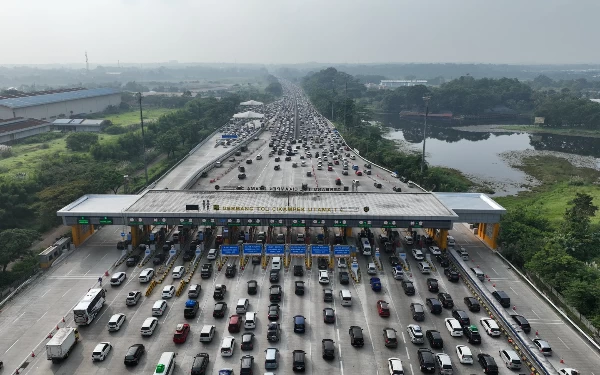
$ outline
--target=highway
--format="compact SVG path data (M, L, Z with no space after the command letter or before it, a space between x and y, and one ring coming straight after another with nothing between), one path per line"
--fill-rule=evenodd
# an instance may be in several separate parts
M145 374L153 372L161 352L176 351L176 374L188 373L195 354L206 351L210 356L209 374L216 374L219 369L230 366L238 374L241 355L250 354L255 357L254 372L260 374L264 372L264 350L270 346L280 350L279 374L292 374L291 351L301 349L308 354L307 374L388 374L387 358L396 357L402 360L405 373L420 373L417 355L418 347L429 347L429 343L419 346L410 343L406 330L408 324L420 324L423 330L437 329L443 337L444 351L451 357L455 374L483 373L479 364L465 365L459 363L455 350L456 344L468 345L475 355L482 352L492 355L499 365L500 374L515 373L501 365L498 350L510 348L505 338L493 338L486 335L478 321L486 313L470 313L462 301L470 293L462 282L449 282L437 262L431 275L421 275L410 253L411 246L400 244L396 252L406 252L416 290L415 296L407 296L392 275L388 254L382 254L383 271L378 272L383 288L379 293L371 291L365 271L370 258L358 255L363 281L348 285L353 297L352 307L340 306L337 266L330 270L330 286L334 291L334 302L323 302L323 286L319 284L316 258L303 276L294 276L291 270L294 264L305 264L305 258L294 258L289 271L282 271L279 283L283 289L281 311L282 341L268 344L266 337L269 278L269 268L249 264L233 278L228 278L215 268L211 279L201 279L198 268L191 282L201 284L200 312L195 319L186 320L183 316L186 294L168 299L168 308L159 321L159 327L150 338L141 337L139 330L143 321L151 315L152 304L159 299L162 287L169 283L178 284L170 275L147 297L143 297L136 306L125 306L125 297L130 290L146 291L147 284L140 284L137 278L142 268L122 265L112 271L126 271L128 278L123 285L112 288L104 277L107 299L105 306L89 326L80 327L82 341L62 364L52 364L38 348L33 359L30 354L56 326L72 326L72 308L105 271L122 255L115 245L125 227L109 226L102 228L64 261L52 268L4 309L0 315L0 358L10 372L28 358L30 363L20 374L97 374L118 373ZM271 131L266 131L234 162L226 161L222 168L215 168L194 186L195 190L214 190L217 183L221 187L289 187L332 188L352 185L352 179L360 180L359 191L380 191L393 192L392 187L401 187L403 192L414 190L373 165L371 175L355 176L350 167L348 176L342 175L341 165L332 165L334 171L318 170L316 157L305 158L307 166L301 167L300 153L288 161L274 162L276 154L270 158L268 144L278 125L294 115L278 116ZM583 374L594 374L595 368L600 368L600 356L462 224L456 224L451 232L458 245L468 249L473 266L479 265L493 280L485 285L492 290L492 285L507 292L517 312L525 316L532 325L531 339L537 334L551 344L555 355L549 359L556 368L575 367ZM214 301L212 295L215 284L225 284L228 291L224 300L229 306L226 316L233 315L238 298L250 298L250 311L258 312L254 350L247 352L240 351L241 333L234 333L237 342L233 357L222 357L219 350L223 337L227 335L227 318L217 319L212 317ZM425 303L425 298L436 296L427 290L426 277L437 278L441 290L450 293L457 308L467 311L472 323L478 325L482 338L481 346L468 344L466 338L451 337L443 321L452 315L446 308L440 315L433 315L426 309L425 322L414 322L408 306L413 302ZM123 358L128 346L142 342L148 351L137 367L124 368ZM91 351L100 341L110 341L114 348L104 362L91 362ZM185 322L191 324L191 333L185 344L174 344L172 340L176 324ZM362 327L365 338L364 348L351 347L348 330L352 324ZM386 327L397 329L400 344L395 349L385 348L382 329ZM120 331L113 333L107 331L107 322L114 313L124 313L128 318ZM321 358L321 341L324 337L335 340L335 360ZM214 324L218 332L211 343L199 343L199 335L203 324ZM293 333L292 317L296 315L305 315L309 329L303 334ZM380 298L390 304L391 316L385 319L377 314L376 303ZM296 91L299 98L298 116L306 120L314 115ZM322 313L323 307L333 307L336 313L336 323L324 323ZM294 280L305 280L305 296L294 295ZM247 295L246 284L248 280L258 280L258 294ZM316 243L317 228L309 228L309 242ZM246 179L239 180L237 166L246 167ZM287 110L294 108L289 97L279 105ZM347 243L353 245L360 230L354 229L353 236L347 238ZM348 162L364 168L364 162L357 158ZM286 228L273 228L274 235L285 232ZM299 229L293 228L288 238L294 238ZM330 230L328 242L333 243L334 230ZM211 140L203 148L216 149ZM184 265L181 255L175 265ZM281 170L274 170L274 164L281 164ZM374 182L381 182L382 188L375 188ZM207 263L205 251L201 263ZM268 231L265 226L254 231ZM376 239L381 230L374 229ZM343 185L334 184L337 177ZM207 242L206 248L215 246ZM312 152L320 151L317 145Z

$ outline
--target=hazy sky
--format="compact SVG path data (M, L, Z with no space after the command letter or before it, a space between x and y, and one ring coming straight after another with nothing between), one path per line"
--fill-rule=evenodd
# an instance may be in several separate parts
M91 65L121 62L161 62L172 60L183 62L298 63L311 61L345 63L388 62L478 62L501 63L600 63L600 29L597 24L600 11L600 0L315 0L2 0L0 24L1 46L0 64L84 63L84 51L88 51Z

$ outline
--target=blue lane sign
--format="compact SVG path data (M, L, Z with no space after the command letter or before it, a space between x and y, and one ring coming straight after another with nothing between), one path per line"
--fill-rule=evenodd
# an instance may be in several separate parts
M305 255L306 253L306 245L291 245L289 246L290 250L290 254L293 255Z
M330 247L327 245L311 245L311 249L312 255L330 255Z
M153 233L151 233L149 237L150 241L154 241L155 239L155 234Z
M258 255L262 254L262 245L260 244L245 244L247 243L243 244L243 251L244 255Z
M176 254L176 250L175 249L171 249L170 252L170 256L174 256Z
M145 252L145 256L149 256L151 252L151 250L150 249L146 249Z
M334 255L337 256L349 256L350 254L350 246L340 245L332 247L334 248Z
M284 253L284 245L265 245L265 251L266 255L283 255Z
M238 245L221 245L221 255L232 256L239 256L239 254L240 250Z
M236 139L239 137L235 134L223 134L222 137L222 139Z

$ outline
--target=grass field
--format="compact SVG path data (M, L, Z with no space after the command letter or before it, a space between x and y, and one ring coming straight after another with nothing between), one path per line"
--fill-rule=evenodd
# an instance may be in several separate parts
M501 197L493 198L500 204L508 209L519 206L525 206L532 207L538 210L540 216L545 217L554 224L560 223L569 201L576 197L576 193L586 193L592 196L596 205L600 207L600 171L588 168L576 168L565 159L552 156L527 157L520 169L542 182L540 186L535 187L529 192L521 192L517 196ZM600 223L600 213L591 219L593 223Z
M102 118L109 120L115 125L124 126L132 124L139 124L140 120L140 115L139 110L133 110L131 111L114 115L102 116ZM144 121L153 121L157 119L162 115L171 112L175 109L159 108L156 109L148 109L143 111Z
M506 130L517 131L523 131L531 133L544 133L564 135L575 136L579 136L600 138L600 130L574 129L563 129L551 128L528 125L504 125L499 127Z

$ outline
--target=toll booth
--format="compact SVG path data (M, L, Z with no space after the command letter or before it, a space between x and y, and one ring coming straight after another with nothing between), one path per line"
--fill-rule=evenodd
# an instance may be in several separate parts
M71 243L71 239L67 237L63 237L58 240L51 246L50 246L40 253L38 257L41 268L49 268L56 259L65 251L69 249Z
M224 245L220 245L220 249L219 253L220 257L219 268L220 268L227 263L230 258L235 258L236 262L240 255L240 246L236 244L237 245L233 245L225 244Z
M331 260L331 250L329 245L315 244L314 244L310 246L311 248L311 258L315 258L319 259L320 258L325 258L327 261L328 265L330 264ZM312 259L311 260L312 263Z
M350 257L351 249L349 245L337 245L333 246L334 257L337 262L337 259L343 258L346 260L345 264L347 269L348 266L349 268L350 261Z
M243 255L240 259L240 267L243 271L243 267L245 267L251 258L256 258L257 256L261 260L257 262L253 262L253 264L260 264L262 261L263 245L258 243L243 243Z
M267 267L269 263L269 259L272 257L278 256L283 258L285 254L285 244L269 244L265 245L265 257L264 262L263 264L265 268Z

